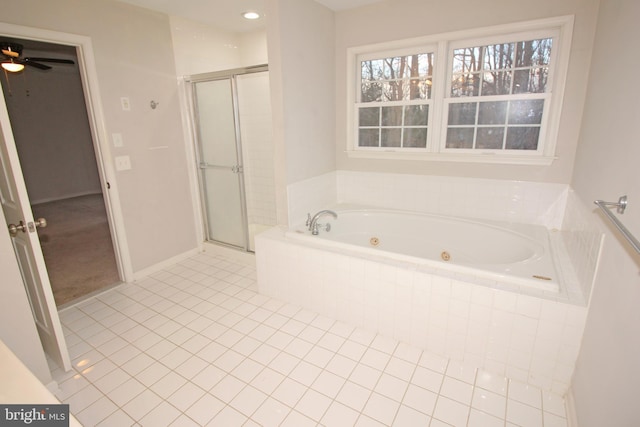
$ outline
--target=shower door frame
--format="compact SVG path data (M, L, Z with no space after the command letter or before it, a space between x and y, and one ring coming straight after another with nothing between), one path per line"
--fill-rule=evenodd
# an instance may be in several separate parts
M247 206L244 173L244 164L242 150L242 141L236 76L268 71L268 64L254 66L238 68L194 75L184 77L184 81L190 110L190 121L192 138L194 146L195 164L197 172L198 191L200 199L200 211L203 228L203 241L243 250L245 252L251 252L250 248ZM207 198L205 193L206 185L201 167L202 151L202 142L200 132L200 120L196 98L196 84L199 83L220 80L230 80L232 97L237 164L232 171L237 173L240 195L243 247L210 238L210 229Z

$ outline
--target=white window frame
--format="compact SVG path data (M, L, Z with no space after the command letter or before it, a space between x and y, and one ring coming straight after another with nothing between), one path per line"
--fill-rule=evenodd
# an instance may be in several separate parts
M550 165L555 158L556 146L568 68L574 16L558 17L455 32L349 48L347 52L347 141L346 152L349 157L359 158L415 160L538 165ZM530 97L546 99L537 150L514 150L448 149L444 148L446 137L448 108L449 102L463 101L476 102L501 100L500 96L453 98L449 96L451 89L450 73L455 48L487 45L498 43L537 39L553 37L553 44L550 71L546 93L533 95L519 94L518 99ZM389 57L424 52L434 52L434 64L432 92L429 110L427 148L358 147L358 107L363 105L359 101L361 71L360 62L367 59ZM507 95L511 100L514 95Z
M379 51L358 55L356 66L360 69L360 62L373 59L385 58L401 56L409 56L414 54L431 53L436 57L437 48L437 44L423 44L401 49L396 49L384 51ZM429 112L427 126L427 148L430 144L431 130L434 124L432 115L434 98L432 86L432 94L430 98L424 100L398 101L372 102L358 102L356 97L355 115L358 115L358 108L367 106L376 107L382 106L386 107L414 105L429 105ZM357 150L379 152L381 148L375 147L358 146ZM426 150L422 148L408 148L404 147L400 149L404 152L413 152L420 153ZM359 91L361 86L361 72L356 73L356 90ZM395 150L395 149L389 146L389 150ZM406 127L400 126L404 129Z

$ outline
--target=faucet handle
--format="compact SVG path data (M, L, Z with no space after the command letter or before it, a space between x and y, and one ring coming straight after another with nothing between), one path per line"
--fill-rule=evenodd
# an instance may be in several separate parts
M311 217L310 213L307 213L307 217L305 225L308 227L309 225L310 227L311 221Z

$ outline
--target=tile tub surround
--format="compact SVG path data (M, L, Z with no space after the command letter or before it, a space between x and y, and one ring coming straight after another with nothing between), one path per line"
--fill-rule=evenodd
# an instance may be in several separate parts
M561 252L566 253L566 260L577 274L583 300L588 301L594 281L604 234L593 214L595 208L580 201L568 185L562 184L470 178L397 174L349 171L336 171L289 185L287 189L289 227L304 222L307 213L313 213L337 204L351 204L477 219L541 225L561 233Z
M561 230L564 246L576 273L578 274L577 280L585 299L589 300L593 286L604 239L604 234L600 224L595 219L597 208L591 204L588 209L581 200L577 197L573 191L569 191L567 205Z
M72 372L53 372L60 387L56 394L86 426L294 426L393 426L412 427L471 426L568 427L563 398L525 383L446 359L398 341L257 293L254 261L241 262L235 257L204 252L133 283L123 284L62 311L60 315L74 365Z
M548 228L561 228L569 186L561 184L455 177L346 171L336 171L291 184L287 188L289 219L289 226L303 221L307 212L312 213L335 204L353 204L471 218L542 225Z
M282 229L275 228L257 236L256 255L259 293L283 300L431 352L497 374L503 375L562 395L567 391L578 353L587 313L586 306L572 303L560 296L554 300L498 288L489 283L431 270L420 269L414 265L361 257L345 251L325 249L287 240Z

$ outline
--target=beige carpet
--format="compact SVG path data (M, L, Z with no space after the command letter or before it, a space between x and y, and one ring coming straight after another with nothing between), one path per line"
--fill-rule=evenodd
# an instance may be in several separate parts
M44 217L47 221L47 227L38 229L40 240L57 307L119 282L119 278L102 195L98 194L45 203L31 206L35 218Z

